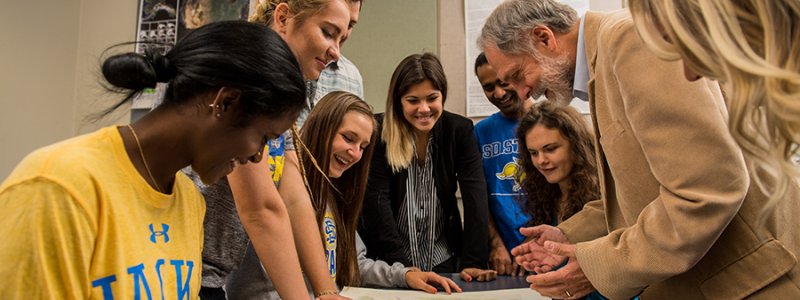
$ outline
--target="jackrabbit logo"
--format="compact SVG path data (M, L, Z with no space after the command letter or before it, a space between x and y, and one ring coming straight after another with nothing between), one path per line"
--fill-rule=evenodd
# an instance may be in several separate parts
M500 180L513 180L514 183L513 188L514 193L522 189L519 183L522 178L518 174L520 169L519 167L518 158L515 157L511 162L506 163L500 173L496 173L496 177Z

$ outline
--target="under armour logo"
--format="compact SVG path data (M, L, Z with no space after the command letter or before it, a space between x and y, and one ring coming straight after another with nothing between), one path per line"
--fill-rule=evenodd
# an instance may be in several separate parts
M155 231L154 228L153 224L149 224L149 229L151 232L150 240L152 243L156 243L156 238L160 236L163 236L164 240L164 244L165 243L169 242L169 234L168 236L169 225L165 224L162 223L162 231Z

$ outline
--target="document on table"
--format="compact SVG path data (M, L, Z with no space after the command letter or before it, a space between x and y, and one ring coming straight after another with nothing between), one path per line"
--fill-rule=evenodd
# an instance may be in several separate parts
M535 291L529 288L514 289L496 290L473 292L452 293L451 295L441 292L434 294L429 294L421 291L411 290L375 289L350 287L346 287L342 290L341 295L357 300L372 300L385 299L398 300L402 299L417 300L437 300L441 299L454 300L537 300L551 299L542 296Z

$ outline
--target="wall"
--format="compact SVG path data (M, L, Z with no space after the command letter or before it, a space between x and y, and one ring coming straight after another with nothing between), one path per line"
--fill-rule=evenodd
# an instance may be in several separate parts
M0 146L0 178L5 178L21 159L32 150L74 135L72 117L75 108L74 102L76 56L78 45L78 28L80 12L80 0L64 0L62 1L3 1L0 8L0 74Z
M3 93L0 100L0 178L5 178L26 154L40 147L117 122L111 119L88 125L83 119L89 114L100 111L118 96L105 94L97 84L98 56L108 45L134 39L136 1L122 0L62 0L58 1L3 1L0 5L0 59L0 89ZM126 109L122 108L120 118L125 119Z
M106 109L121 99L120 95L106 92L99 84L102 77L100 72L101 56L104 50L113 45L128 42L135 41L136 37L137 7L140 0L81 0L81 15L79 27L79 40L77 54L75 93L75 113L73 117L74 133L79 134L91 132L103 127L115 124L126 124L130 118L128 106L121 107L116 113L95 122L89 122L87 118ZM129 52L134 50L133 46L128 45L112 49L117 52Z
M437 42L438 37L437 26L437 1L425 0L365 0L359 20L351 36L343 47L342 53L358 67L364 80L365 100L372 105L376 112L384 111L387 92L392 73L399 62L408 55L425 51L439 54Z
M0 169L0 178L5 178L21 159L32 150L75 135L92 131L111 124L124 123L129 119L128 109L123 107L116 116L93 123L86 123L86 117L103 110L120 97L105 92L98 86L100 54L109 45L134 40L138 0L61 0L57 1L2 1L0 7L0 68L0 92ZM384 111L386 92L391 74L399 61L409 54L427 51L439 54L450 83L450 90L445 108L456 113L465 113L465 43L463 19L463 0L367 0L364 5L361 19L352 36L343 49L343 53L359 66L365 83L365 98L378 111ZM590 0L591 10L610 10L622 7L622 0Z

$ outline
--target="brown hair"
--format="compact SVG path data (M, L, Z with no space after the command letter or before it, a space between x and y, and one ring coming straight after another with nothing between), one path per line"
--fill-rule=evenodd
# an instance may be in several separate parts
M336 248L338 253L336 259L336 283L340 286L360 286L360 277L356 252L355 234L366 188L366 180L377 134L376 125L371 107L357 96L348 92L336 91L324 96L310 113L301 131L298 149L302 169L316 214L317 224L322 225L326 208L330 205L337 231ZM374 122L369 145L364 149L360 160L338 178L328 178L331 155L331 146L346 114L352 111L368 116Z
M534 105L521 121L517 132L520 166L517 176L521 179L521 185L527 194L523 207L532 217L528 225L550 224L559 217L561 222L581 210L584 204L589 201L599 199L600 195L594 149L592 138L581 115L573 107L558 105L547 100ZM550 184L546 179L535 167L527 150L526 135L537 124L556 130L571 144L570 152L573 162L573 166L569 176L570 183L566 198L567 202L560 216L556 214L562 194L558 184Z
M441 92L443 104L447 97L447 82L443 68L438 57L431 53L424 53L411 55L402 60L393 73L390 83L386 105L386 111L382 131L382 138L386 145L387 150L385 154L388 162L394 172L407 168L410 164L414 154L413 145L414 133L410 124L403 115L401 100L404 94L414 86L425 81L430 81L433 87Z

